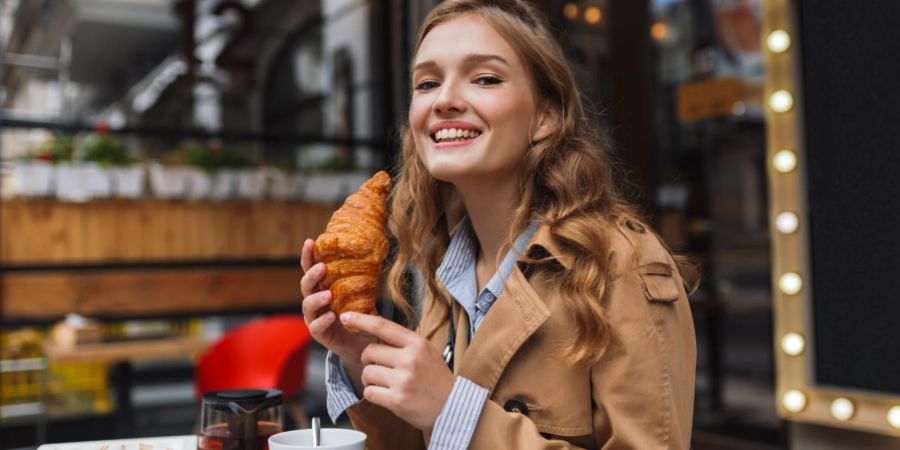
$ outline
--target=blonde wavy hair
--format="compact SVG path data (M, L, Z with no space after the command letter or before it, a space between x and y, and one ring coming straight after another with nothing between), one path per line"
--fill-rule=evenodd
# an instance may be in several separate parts
M635 207L625 200L616 188L612 159L598 142L596 128L592 125L563 52L544 16L525 1L507 0L450 0L442 3L430 12L420 29L416 50L430 31L440 24L464 14L476 14L488 22L514 49L529 71L538 100L550 102L558 114L558 128L547 137L533 144L524 157L520 182L521 202L515 211L505 243L497 256L498 260L511 248L515 238L533 221L548 227L553 240L572 262L572 270L560 271L558 265L548 263L552 257L533 260L525 256L536 267L535 274L556 280L577 324L576 336L565 350L570 362L595 363L609 342L608 323L599 299L604 297L608 275L608 243L604 227L597 224L625 217L645 224ZM387 284L395 305L408 318L407 323L414 323L413 294L409 272L411 262L424 277L424 305L449 309L451 299L434 277L449 244L451 229L466 214L454 186L431 176L419 158L408 122L402 129L402 156L396 169L390 201L388 228L395 245L388 263Z

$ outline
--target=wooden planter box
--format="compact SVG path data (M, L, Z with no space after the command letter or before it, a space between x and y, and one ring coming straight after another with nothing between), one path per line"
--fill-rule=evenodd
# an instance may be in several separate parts
M254 201L202 202L158 200L102 200L76 204L45 200L12 199L0 203L0 302L3 320L49 320L73 312L96 316L128 316L178 314L297 306L299 312L300 249L304 238L315 238L324 228L337 205L278 201Z

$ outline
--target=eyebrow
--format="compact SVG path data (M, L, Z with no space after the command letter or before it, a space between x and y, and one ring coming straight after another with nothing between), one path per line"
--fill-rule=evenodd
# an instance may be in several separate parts
M491 54L480 54L470 53L463 58L463 66L471 66L487 62L493 61L501 63L507 66L511 66L508 61L500 56ZM414 73L419 70L437 67L437 63L433 60L429 60L416 64L413 68L412 72Z

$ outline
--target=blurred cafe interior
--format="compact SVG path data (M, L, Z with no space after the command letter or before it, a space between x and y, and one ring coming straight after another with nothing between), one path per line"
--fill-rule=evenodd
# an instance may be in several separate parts
M390 167L398 155L397 129L409 99L408 67L419 23L438 0L8 0L0 2L0 158L0 449L34 448L41 444L197 434L202 393L238 379L283 390L285 427L307 427L311 417L325 417L325 350L310 338L300 317L300 246L305 238L315 238L344 199L375 171ZM870 288L853 311L812 302L852 284L825 271L831 265L849 264L870 245L898 247L897 233L880 241L834 240L854 252L819 251L822 237L844 235L815 227L829 222L829 206L869 204L830 193L824 174L851 161L804 158L864 135L880 159L866 159L872 174L884 163L898 169L897 107L898 5L886 0L850 5L834 0L534 0L556 28L581 87L627 171L628 196L641 206L669 247L701 262L703 282L691 299L698 349L693 449L900 449L900 335L896 323L896 276L864 278ZM860 235L879 237L899 223L897 201L882 190L871 200L897 206L878 230ZM859 173L841 182L864 187L871 179ZM860 267L840 273L862 273L878 261ZM862 226L866 212L845 227Z

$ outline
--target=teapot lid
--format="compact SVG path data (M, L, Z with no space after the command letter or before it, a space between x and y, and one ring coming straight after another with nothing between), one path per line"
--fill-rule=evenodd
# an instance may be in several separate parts
M203 404L217 408L229 409L229 404L236 403L243 409L247 410L254 409L259 406L264 405L268 406L279 405L282 403L282 391L275 389L231 389L227 390L211 391L203 394Z

